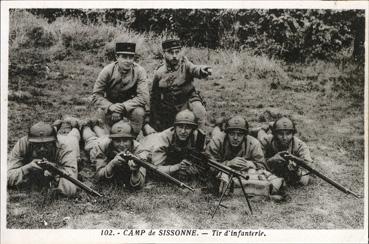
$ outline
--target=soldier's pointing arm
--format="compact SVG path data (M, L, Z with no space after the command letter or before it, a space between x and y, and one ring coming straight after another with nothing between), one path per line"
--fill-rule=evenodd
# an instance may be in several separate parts
M193 77L198 78L200 79L205 77L209 75L205 73L205 69L209 69L210 67L202 65L196 65L191 62L185 57L184 56L184 60L186 67L187 70Z

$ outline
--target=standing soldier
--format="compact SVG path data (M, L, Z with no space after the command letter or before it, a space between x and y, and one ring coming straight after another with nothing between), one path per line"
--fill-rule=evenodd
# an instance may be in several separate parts
M157 166L157 169L163 172L185 181L192 181L201 177L201 171L194 165L190 164L184 160L186 157L185 153L187 149L195 150L202 152L205 146L205 135L197 130L197 124L195 116L193 112L187 109L178 113L175 118L174 127L169 128L161 132L152 134L143 139L139 152L140 157L151 160L151 163Z
M15 186L20 187L26 186L37 187L49 186L53 179L57 185L56 190L66 196L73 196L76 192L76 186L72 183L64 178L57 179L52 177L48 171L42 171L44 170L36 163L44 158L77 180L77 159L74 151L68 145L60 143L57 139L56 131L52 127L52 126L43 122L38 122L30 128L28 135L20 138L10 153L8 161L8 186L11 187Z
M139 145L137 141L134 140L135 136L133 130L129 122L119 121L112 126L109 137L97 137L90 127L86 126L83 131L83 136L87 146L87 144L91 145L93 141L94 146L91 146L90 155L91 162L96 166L96 176L98 180L108 182L112 181L118 184L123 184L133 189L142 188L145 182L146 170L145 168L139 167L131 160L125 160L120 154L128 151L135 154Z
M92 103L96 105L99 109L100 118L104 121L107 127L106 130L107 133L112 124L122 119L122 117L127 117L131 122L135 135L137 136L143 125L145 114L145 107L149 100L149 93L146 72L140 65L134 62L135 51L136 43L116 43L116 61L106 66L100 73L95 83L93 90Z
M150 119L150 125L157 131L162 131L172 126L174 121L175 115L180 111L186 109L192 110L199 122L199 129L205 130L204 129L206 117L206 112L203 100L199 93L194 86L194 78L204 78L211 75L211 68L207 66L203 66L195 65L188 60L181 52L181 46L179 40L167 40L162 43L164 54L165 63L156 70L153 81L151 95L150 110L151 114Z
M247 193L255 195L262 195L272 197L279 200L283 197L278 195L283 184L283 179L279 178L267 171L264 162L264 155L260 143L254 138L248 135L248 122L240 116L235 116L228 120L226 123L224 132L220 132L213 136L207 147L207 152L212 159L242 173L245 177L249 177L249 180L242 179L242 183L245 187ZM229 176L223 173L215 175L218 179L219 193L226 191L225 187L230 180L233 180L234 187L240 187L239 182L229 178Z
M286 117L283 117L274 122L272 129L272 134L267 134L263 131L259 131L258 138L261 143L264 153L267 160L267 164L273 173L285 179L287 184L294 185L298 184L307 185L309 181L309 176L304 174L308 173L292 162L288 162L283 158L281 157L281 153L287 152L293 155L301 158L308 162L312 162L309 149L305 143L295 136L296 132L296 127L293 121Z

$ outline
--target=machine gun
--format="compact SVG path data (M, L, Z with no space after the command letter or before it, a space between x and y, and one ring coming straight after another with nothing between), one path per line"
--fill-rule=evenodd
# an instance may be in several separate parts
M249 201L249 197L245 190L243 185L241 179L242 178L249 181L249 177L243 175L237 171L229 167L209 158L209 156L203 153L190 149L186 149L186 154L189 158L193 159L194 163L199 167L203 169L208 168L212 168L228 175L230 179L221 195L217 206L212 215L212 219L219 208L221 206L225 207L225 206L221 204L222 201L228 189L231 185L233 177L234 178L238 180L247 203L249 209L251 214L252 214L252 210L251 205Z
M175 178L159 170L158 170L156 166L141 159L129 152L122 152L118 154L120 155L120 156L129 160L133 160L134 162L140 166L152 171L161 176L162 176L178 186L182 188L186 188L193 192L196 191L191 187L189 186Z
M50 172L51 174L60 176L68 180L82 189L88 193L88 194L100 197L102 197L102 195L98 192L89 187L80 181L70 176L65 172L61 170L56 167L51 163L44 158L44 159L41 160L37 162L37 165L41 167L44 170L46 170Z
M322 174L316 170L310 167L306 161L287 152L283 152L280 156L286 160L290 160L296 163L296 165L301 167L309 171L309 175L311 173L317 176L323 180L330 184L339 190L347 194L350 194L356 197L356 198L360 198L359 195L346 188L333 180Z

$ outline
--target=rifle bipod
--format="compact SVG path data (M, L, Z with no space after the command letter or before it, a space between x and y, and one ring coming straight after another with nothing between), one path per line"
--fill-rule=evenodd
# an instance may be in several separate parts
M218 203L218 204L215 209L213 213L212 212L212 217L213 219L220 206L226 208L228 207L224 205L223 206L222 201L228 189L231 185L233 177L233 174L231 174L230 177L230 179L227 184L224 190L223 191ZM247 203L251 215L253 214L250 202L247 194L245 190L241 180L239 176L235 177L237 178L240 184L242 191ZM248 214L247 212L246 210L246 214Z

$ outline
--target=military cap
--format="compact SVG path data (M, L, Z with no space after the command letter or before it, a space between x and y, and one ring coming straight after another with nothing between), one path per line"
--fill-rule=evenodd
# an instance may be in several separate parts
M136 44L135 43L123 42L119 42L117 43L116 44L116 50L115 50L117 54L130 54L134 55L135 53Z
M31 126L28 135L28 141L30 142L37 143L52 142L57 140L56 136L56 132L51 125L47 124L46 123L41 121Z
M246 133L247 133L249 128L248 123L242 116L235 116L231 118L227 121L225 128L226 133L227 132L231 130L238 129L243 131Z
M272 127L272 131L273 133L278 131L285 130L289 130L293 132L294 133L296 133L296 128L294 123L290 119L286 117L282 117L276 121L275 122Z
M135 138L134 134L133 136L133 131L131 125L127 122L123 121L119 121L113 125L111 129L109 137L112 138Z
M176 115L174 125L181 124L185 124L197 126L196 120L195 116L193 112L187 109L180 112Z
M162 47L164 51L170 50L172 49L181 48L181 45L179 40L171 39L167 40L166 40L162 42Z

